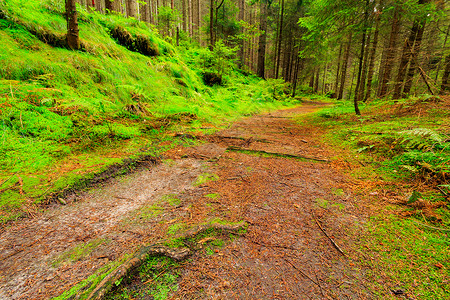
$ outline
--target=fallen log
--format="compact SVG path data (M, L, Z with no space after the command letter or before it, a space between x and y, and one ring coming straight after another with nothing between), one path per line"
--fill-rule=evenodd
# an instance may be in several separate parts
M297 155L282 153L273 152L269 152L262 150L256 150L238 147L232 146L231 146L227 148L227 151L244 152L258 154L264 154L277 157L294 158L294 159L305 160L323 162L329 162L329 160L320 158L310 157L305 156Z

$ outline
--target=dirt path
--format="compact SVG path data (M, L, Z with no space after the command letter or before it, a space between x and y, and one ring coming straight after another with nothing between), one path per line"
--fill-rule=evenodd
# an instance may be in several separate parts
M332 243L319 226L346 252L351 241L348 232L355 233L365 218L357 208L357 200L350 192L345 178L330 166L331 153L315 141L316 129L297 126L290 117L316 110L318 105L310 104L301 107L246 119L219 133L204 138L208 143L192 148L181 148L170 151L162 164L148 164L138 172L123 178L113 179L102 187L77 196L65 206L55 206L36 218L20 221L2 230L0 237L0 299L47 299L59 295L100 268L130 253L139 246L163 238L171 224L193 225L217 218L232 221L246 220L250 225L247 234L231 243L214 255L198 255L186 265L175 299L370 299L371 295L363 289L364 276ZM200 181L212 174L217 174L218 180L204 182Z

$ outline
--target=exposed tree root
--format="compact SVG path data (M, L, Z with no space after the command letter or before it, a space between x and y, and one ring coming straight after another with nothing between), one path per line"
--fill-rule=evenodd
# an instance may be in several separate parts
M134 254L131 258L105 277L89 295L86 299L91 300L96 300L103 299L106 294L112 289L116 282L140 266L149 256L164 256L180 261L184 260L195 252L194 245L189 245L185 242L188 247L180 248L173 248L164 246L164 240L149 246L144 246ZM213 223L196 226L175 238L186 241L210 230L216 230L237 233L246 228L246 223L242 222L237 224L228 225L228 224Z
M301 160L305 160L323 162L329 162L329 160L325 159L296 155L281 153L262 151L264 150L256 150L243 148L239 147L232 146L227 148L227 151L244 152L252 154L265 154L270 156L279 157L292 158Z

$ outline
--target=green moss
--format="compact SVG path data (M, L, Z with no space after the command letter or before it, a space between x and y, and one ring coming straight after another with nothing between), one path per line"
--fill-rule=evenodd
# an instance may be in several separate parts
M195 186L199 186L211 181L215 181L219 179L219 176L216 174L206 173L202 173L204 174L199 175L196 180L193 184Z
M86 243L82 243L66 251L56 258L52 263L53 267L57 267L62 264L67 263L73 263L83 259L90 255L97 247L103 244L108 243L108 241L104 239L96 239Z

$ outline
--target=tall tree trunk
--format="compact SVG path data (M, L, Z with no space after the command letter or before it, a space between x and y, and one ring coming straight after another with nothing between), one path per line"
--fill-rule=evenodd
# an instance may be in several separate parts
M197 3L198 10L197 11L197 34L198 42L200 45L202 41L201 40L201 8L202 8L200 0L198 0Z
M263 0L260 3L260 30L262 33L259 37L258 59L257 70L258 77L265 78L265 56L266 48L267 26L267 3Z
M311 88L312 92L314 92L315 74L316 72L314 68L311 73L311 75L309 83L309 87Z
M138 15L138 4L137 0L127 0L127 15L128 17L132 17L137 19Z
M282 38L283 28L284 10L285 4L285 0L280 0L282 1L280 17L280 21L278 31L278 39L277 43L278 43L276 68L275 77L278 80L280 63L281 52Z
M366 91L363 101L367 101L367 99L369 99L371 94L372 82L374 71L375 62L377 46L378 42L379 32L380 18L378 15L376 18L376 25L373 40L371 45L370 54L370 55L367 78ZM382 6L382 2L381 5L379 6Z
M339 49L339 54L337 64L336 80L335 81L334 95L333 98L337 98L338 91L339 85L339 79L341 63L342 53L343 48L343 44L341 41Z
M439 62L436 72L435 79L434 78L435 83L437 83L439 74L440 73L441 63L444 58L443 56L442 56ZM448 38L450 34L450 26L448 26L445 37L444 41L443 46L442 48L445 49L447 44Z
M192 1L194 0L188 0L188 11L189 21L188 19L189 33L189 34L192 39L193 33L193 5Z
M214 44L214 0L210 0L210 19L209 29L210 37L209 35L210 48L212 51Z
M298 75L300 68L300 57L301 56L297 55L296 60L296 65L294 71L294 77L293 86L292 97L293 99L296 95L296 91L298 82ZM297 54L300 50L301 49L297 49Z
M358 103L360 99L359 98L362 94L363 93L359 91L364 88L364 83L362 79L363 77L362 72L363 74L363 67L365 54L366 44L367 28L368 20L369 0L366 0L365 10L364 17L364 26L361 43L360 53L359 58L359 62L357 82L355 90L354 101L354 107L356 115L361 115Z
M239 41L239 47L238 54L237 54L239 58L238 67L241 68L243 67L244 63L244 39L243 39ZM240 21L244 21L245 14L244 7L244 0L238 0L239 9L238 20ZM244 34L243 29L242 27L239 32L243 35Z
M371 38L371 34L370 33L366 33L367 36L366 39L364 51L364 58L363 63L362 74L359 87L358 88L358 97L357 101L359 101L363 100L364 95L365 91L367 74L368 63L369 55L369 47Z
M77 50L80 49L79 31L78 24L78 18L77 20L78 14L76 8L76 1L74 0L66 0L65 3L66 16L67 24L67 34L66 38L68 47L73 50Z
M148 0L140 2L139 2L140 20L149 23L150 21L150 14L149 9Z
M413 24L410 34L403 47L401 59L399 69L397 74L395 86L394 91L393 99L399 99L402 95L402 89L405 80L407 67L409 62L411 61L413 49L416 40L422 27L425 27L425 22L421 20L416 19ZM418 3L423 5L427 0L419 0ZM420 50L420 43L419 48Z
M400 25L400 17L399 12L400 8L396 7L394 11L394 15L392 21L392 25L391 32L389 40L388 48L386 49L386 53L384 65L383 70L384 70L381 81L378 95L381 99L386 96L388 87L388 83L390 80L396 54L396 46L399 33Z
M345 80L346 82L348 64L350 56L350 52L352 39L352 33L350 33L348 39L344 55L344 60L342 64L341 71L340 81L340 85L337 99L339 100L343 98L343 93L345 85Z
M425 27L425 22L421 22L421 25L417 33L414 45L411 56L411 59L408 71L406 77L402 94L403 97L406 97L410 92L412 86L413 78L416 72L421 45Z
M183 30L186 32L188 32L187 23L188 25L187 16L187 0L181 0L182 2L182 18Z
M317 67L315 72L314 89L314 93L316 93L317 94L319 89L319 85L320 71L320 67Z
M399 67L396 79L393 98L395 99L399 99L401 95L402 88L406 74L407 67L411 57L412 47L413 47L416 36L419 29L419 22L415 21L411 30L409 37L405 41L403 48Z
M441 89L440 93L443 94L447 91L449 91L450 89L449 76L450 78L450 55L447 55L446 59L445 60L445 68L442 79Z

